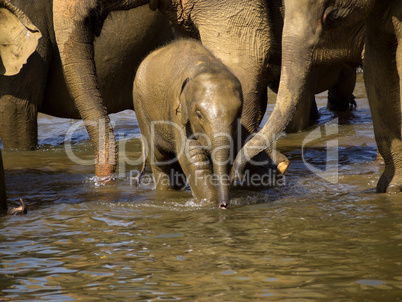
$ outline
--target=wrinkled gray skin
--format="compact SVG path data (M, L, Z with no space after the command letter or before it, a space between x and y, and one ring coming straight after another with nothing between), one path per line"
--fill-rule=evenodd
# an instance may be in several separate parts
M69 93L65 81L54 35L51 0L12 0L10 3L18 7L28 15L32 21L40 30L43 36L36 51L30 58L19 74L12 76L0 76L0 134L4 147L8 149L24 149L31 150L37 148L37 115L38 111L54 116L68 118L81 118L73 99ZM151 11L147 5L134 10L114 12L107 18L100 36L96 38L94 43L96 68L99 79L99 86L105 99L107 113L113 113L132 108L132 86L136 69L144 57L151 51L158 47L167 43L173 38L172 28L166 17L159 13Z
M41 34L24 13L12 5L6 0L0 0L0 75L6 75L11 76L17 74L37 47ZM26 212L25 204L21 200L21 207L8 209L5 182L4 170L1 152L0 153L0 215L7 214L14 215Z
M148 158L151 163L156 189L165 190L180 186L171 176L172 181L167 181L174 171L183 172L186 176L194 196L199 201L204 199L213 203L219 203L221 208L227 208L229 204L229 179L230 163L233 156L233 143L237 136L237 127L242 107L242 94L240 82L226 67L198 42L194 40L180 40L150 54L140 65L134 83L134 90L133 94L134 106L142 137L144 160ZM215 187L212 175L216 176L217 187Z
M98 80L93 62L93 52L92 43L96 27L101 25L104 17L111 11L119 9L128 9L149 3L152 9L158 9L176 24L181 34L197 38L236 75L242 85L244 102L241 119L243 141L252 133L256 132L265 113L267 102L267 86L270 81L277 82L279 77L280 51L282 27L281 0L150 0L103 1L99 0L54 0L54 19L56 38L69 88L87 128L96 156L96 172L97 176L106 175L114 172L117 155L116 145L110 120L106 115L102 93L98 89ZM300 108L300 116L291 130L300 130L308 125L313 99L311 93L306 99L308 104ZM278 170L284 172L289 163L286 157L276 152L267 152L278 165ZM338 65L330 70L334 77L327 83L337 83L343 66ZM99 136L99 129L91 124L100 120L106 124L106 131ZM312 87L316 88L317 76L311 79Z
M375 137L378 149L385 161L385 169L377 185L377 192L399 193L402 188L402 157L401 124L402 34L402 1L366 0L337 0L333 1L325 0L285 0L285 18L282 45L282 64L281 79L276 106L267 123L260 132L260 138L256 138L249 141L238 155L233 167L232 173L240 174L247 161L245 154L252 156L269 147L292 119L295 108L302 102L305 86L313 67L315 49L326 48L337 53L336 59L340 62L352 63L358 60L360 44L365 41L364 70L364 76L373 122ZM343 37L358 38L359 34L352 29L365 26L366 32L366 39L362 41L349 41ZM260 140L261 137L269 137L268 142ZM350 45L356 45L356 49L349 49ZM319 58L325 64L325 58Z

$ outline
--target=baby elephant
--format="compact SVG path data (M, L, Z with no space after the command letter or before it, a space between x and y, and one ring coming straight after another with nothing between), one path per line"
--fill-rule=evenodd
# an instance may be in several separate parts
M229 171L233 147L233 140L236 136L238 120L242 109L242 93L240 81L228 70L226 66L199 43L194 40L180 40L153 52L141 63L135 78L133 91L134 107L141 132L144 163L141 173L144 171L146 158L150 161L156 190L165 190L183 187L186 182L179 176L184 173L191 188L194 197L199 201L204 200L219 204L221 208L227 208L229 204Z

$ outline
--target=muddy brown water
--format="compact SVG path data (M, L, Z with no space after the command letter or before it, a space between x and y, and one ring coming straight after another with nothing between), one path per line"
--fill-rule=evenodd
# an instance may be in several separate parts
M76 127L76 121L57 119L41 115L39 120L41 149L33 152L3 152L9 200L15 204L21 196L29 204L29 213L25 216L0 218L0 300L5 301L245 301L397 301L402 299L402 195L376 194L374 188L384 166L376 160L376 152L370 115L361 75L355 93L358 106L352 117L336 118L325 110L325 92L318 97L322 115L318 125L303 133L288 135L277 146L292 160L283 185L260 191L238 190L233 192L234 206L227 211L196 204L187 191L158 194L147 186L133 187L127 171L139 169L140 165L133 161L140 156L139 133L133 112L127 111L112 116L121 147L131 162L120 165L121 174L113 185L97 187L91 179L95 167L87 164L93 153L82 126L72 134L71 151L82 164L74 163L67 155L62 143L70 129Z

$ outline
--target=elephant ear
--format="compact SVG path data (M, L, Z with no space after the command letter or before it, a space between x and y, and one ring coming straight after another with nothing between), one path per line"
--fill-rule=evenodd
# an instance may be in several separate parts
M158 9L158 4L159 6L158 0L150 0L150 1L149 5L151 10L154 11Z
M188 78L186 78L182 85L180 94L179 98L181 117L181 121L183 125L186 125L188 123L189 119L188 111L187 100L185 97L185 95L184 91L190 79Z
M9 76L17 74L21 69L28 59L36 50L41 34L37 27L35 27L24 13L14 6L10 4L7 0L0 1L0 74Z

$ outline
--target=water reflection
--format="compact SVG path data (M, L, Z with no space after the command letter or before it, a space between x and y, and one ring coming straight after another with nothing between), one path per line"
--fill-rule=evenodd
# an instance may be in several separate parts
M40 122L42 149L32 152L4 152L9 200L14 203L23 196L30 208L27 216L0 218L0 300L33 301L96 301L100 300L143 301L167 300L198 301L300 300L305 301L393 301L402 298L401 250L402 242L402 203L399 195L375 194L374 189L383 166L375 161L376 151L367 103L360 83L356 91L358 107L353 118L340 123L338 136L319 139L307 145L303 154L300 147L308 132L289 135L278 144L292 162L287 174L285 188L275 187L261 191L237 190L233 191L234 205L228 212L194 203L188 191L159 194L145 186L134 187L125 173L109 186L97 187L90 180L94 166L77 166L67 158L62 144L66 122L43 117ZM139 155L138 128L132 113L125 112L113 118L132 158ZM306 167L306 163L324 171L328 138L339 142L338 183L328 182ZM85 132L78 131L73 138L74 151L80 158L91 159L92 153ZM325 131L325 124L335 118L322 108L321 127ZM318 98L321 106L326 103L323 95ZM140 169L128 164L127 169Z

